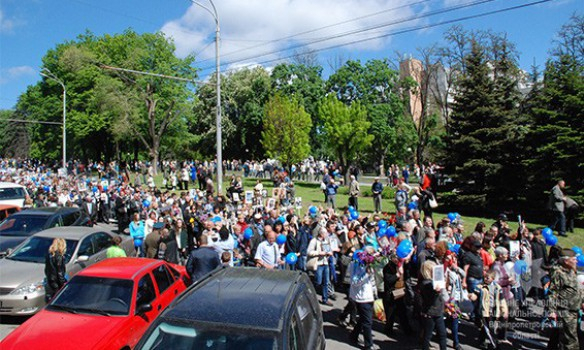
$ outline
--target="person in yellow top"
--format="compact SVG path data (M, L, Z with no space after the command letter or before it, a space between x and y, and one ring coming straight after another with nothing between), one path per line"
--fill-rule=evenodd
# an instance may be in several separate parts
M106 254L107 258L121 257L125 257L127 256L125 252L120 246L122 239L120 236L115 236L112 240L112 246L111 246L107 249Z

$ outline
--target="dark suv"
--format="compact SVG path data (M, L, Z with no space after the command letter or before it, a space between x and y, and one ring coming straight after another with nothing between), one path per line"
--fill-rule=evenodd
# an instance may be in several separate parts
M322 314L318 304L315 291L307 275L301 272L247 268L234 268L225 267L214 271L188 289L171 304L151 325L135 349L179 349L183 350L208 349L264 350L284 349L325 349Z
M0 257L6 256L8 250L15 247L22 242L28 237L35 233L52 227L71 226L88 226L89 219L79 208L71 207L64 208L60 207L44 207L42 208L27 209L11 215L0 223Z

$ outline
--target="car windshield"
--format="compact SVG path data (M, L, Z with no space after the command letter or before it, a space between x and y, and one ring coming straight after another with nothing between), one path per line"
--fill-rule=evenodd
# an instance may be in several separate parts
M26 194L25 193L24 189L19 187L11 187L7 188L0 188L0 200L24 199Z
M51 237L47 237L33 236L26 241L12 252L7 258L7 259L19 261L39 263L45 263L48 250L54 239ZM69 262L78 242L77 240L66 239L66 244L65 263Z
M232 329L223 327L219 328L211 328L194 326L190 325L162 322L150 333L142 348L144 350L148 350L177 349L184 350L207 349L212 350L227 349L250 350L271 350L276 349L276 340L273 334L265 332L258 332L247 329Z
M0 235L9 235L13 233L19 233L28 236L43 229L43 228L49 217L44 215L15 215L17 216L12 216L3 221L0 225Z
M86 276L75 276L67 283L63 289L48 306L48 310L82 313L92 313L102 315L128 315L132 299L133 281L129 280Z

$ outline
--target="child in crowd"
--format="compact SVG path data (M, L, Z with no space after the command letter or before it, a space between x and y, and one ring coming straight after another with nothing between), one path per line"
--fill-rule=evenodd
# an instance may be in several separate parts
M492 269L484 273L484 283L478 286L479 293L475 293L475 297L479 299L479 311L481 323L481 327L479 337L479 343L487 342L487 348L492 349L497 349L500 343L511 344L506 338L506 328L505 324L508 318L508 308L507 303L504 297L502 287L496 282L496 272Z

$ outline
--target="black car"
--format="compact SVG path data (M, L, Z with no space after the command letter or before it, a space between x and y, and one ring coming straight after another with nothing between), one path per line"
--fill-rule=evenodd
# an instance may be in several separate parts
M325 345L322 314L318 304L315 291L307 275L303 272L244 268L225 267L214 271L188 289L171 304L150 326L135 349L151 350L158 349L235 349L239 350L310 349L324 349Z
M61 207L44 207L42 208L29 209L13 214L0 223L0 256L2 257L6 255L9 249L13 248L22 242L28 237L35 233L52 227L71 226L89 226L89 219L79 208L69 207L65 208Z

